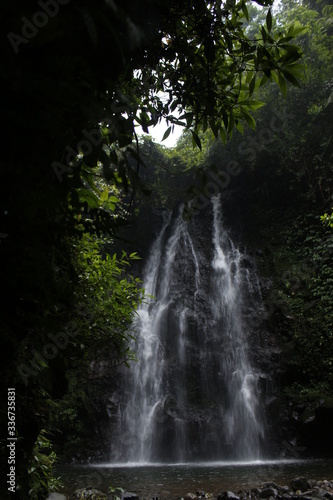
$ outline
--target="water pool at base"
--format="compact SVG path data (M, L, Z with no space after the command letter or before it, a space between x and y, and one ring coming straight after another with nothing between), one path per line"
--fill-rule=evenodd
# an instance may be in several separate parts
M58 467L58 472L62 475L65 486L64 493L71 494L75 489L90 486L106 492L110 484L138 494L140 498L150 499L154 496L161 500L175 500L189 492L204 491L215 495L224 490L231 490L235 492L248 489L266 482L272 481L280 485L288 484L294 477L303 476L309 479L322 479L333 480L333 460L272 460L247 463L243 462L220 462L176 464L100 464L81 466L64 466Z

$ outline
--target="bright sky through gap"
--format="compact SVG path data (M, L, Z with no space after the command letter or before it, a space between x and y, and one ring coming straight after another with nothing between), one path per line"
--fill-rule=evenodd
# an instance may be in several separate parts
M151 135L156 142L166 147L174 147L176 144L178 139L184 130L184 127L179 126L175 125L174 127L174 131L170 133L169 137L165 141L161 142L164 134L168 127L168 126L165 120L161 120L163 121L154 127L149 127L149 135ZM145 134L143 133L140 132L140 136L141 135Z
M163 135L169 127L170 123L168 124L164 118L156 126L148 128L149 132L149 136L150 134L156 142L166 147L174 147L176 144L178 139L184 130L184 127L179 126L175 125L173 130L165 141L162 142ZM166 93L162 92L158 92L158 97L163 100L167 100L168 97ZM138 135L145 135L140 126L138 126L136 131ZM179 110L175 110L173 113L174 116L180 116Z

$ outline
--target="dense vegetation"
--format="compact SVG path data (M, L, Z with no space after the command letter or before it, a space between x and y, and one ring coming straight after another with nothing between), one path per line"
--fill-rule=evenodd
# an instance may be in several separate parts
M291 239L289 261L281 257L287 270L294 269L290 284L280 283L282 299L300 320L295 342L305 346L302 353L317 342L318 320L324 324L321 332L326 376L313 372L315 364L294 359L299 374L307 365L303 380L298 374L292 382L304 383L310 372L313 384L332 383L331 304L331 231L321 226L319 216L332 211L331 74L332 7L323 1L290 4L274 19L269 8L258 11L243 1L211 2L200 0L181 2L172 1L113 2L72 1L68 4L52 3L54 9L36 17L41 7L32 1L8 2L1 4L5 41L2 48L1 73L4 124L0 180L2 188L0 219L1 284L4 291L1 322L2 419L7 420L6 387L16 387L17 495L23 498L44 498L47 489L58 486L52 475L54 458L45 431L63 434L62 447L69 451L88 436L85 425L89 418L89 399L86 388L92 371L106 358L114 360L114 366L128 361L133 354L128 350L129 326L142 295L141 283L129 272L129 263L138 258L136 252L126 257L116 234L133 214L135 192L141 202L151 189L152 193L145 203L174 204L195 177L195 189L203 189L210 165L218 173L232 160L241 166L242 174L234 178L248 185L243 202L250 206L255 196L251 218L257 217L263 230L274 229L271 220L281 216L280 201L285 198L285 228ZM176 122L188 127L176 150L169 152L145 139L139 140L134 125L140 125L145 132L164 116L169 122L165 137ZM292 287L304 258L313 257L313 245L320 274L308 269L308 296ZM297 85L305 70L299 63L301 52L292 40L297 34L309 68L300 92L289 87L289 83ZM303 320L303 302L309 303L318 296L313 315ZM292 199L305 205L299 217L293 211ZM179 184L179 171L196 165L196 170L189 170ZM149 168L155 170L153 182L149 184ZM252 115L258 108L257 129ZM273 79L278 86L264 86ZM299 259L293 249L299 244ZM186 196L190 201L194 187ZM283 101L278 89L288 98ZM272 122L272 107L277 118ZM257 22L248 24L253 15ZM315 352L322 357L322 347Z

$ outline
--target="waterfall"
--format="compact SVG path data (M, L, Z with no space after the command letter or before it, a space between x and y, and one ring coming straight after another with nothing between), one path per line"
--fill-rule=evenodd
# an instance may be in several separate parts
M221 351L219 371L226 382L227 397L229 404L221 409L221 416L225 424L225 433L227 442L233 443L234 451L237 457L241 457L245 459L259 458L259 441L263 436L263 425L259 413L259 405L256 388L257 376L252 369L249 359L247 336L247 330L242 317L242 288L243 284L241 262L242 256L238 249L234 247L233 243L224 229L221 214L220 197L213 197L214 226L213 233L214 252L213 267L215 271L211 297L211 308L216 324L215 333L218 337L217 346L220 345Z
M196 460L257 460L261 453L260 444L264 437L264 426L259 404L258 379L260 375L251 364L248 341L248 330L244 317L244 295L252 293L249 286L249 270L241 266L244 256L233 243L223 223L220 196L214 196L208 223L199 230L197 221L187 223L182 216L183 206L175 218L165 212L162 227L152 247L143 276L144 288L153 298L141 305L135 326L136 341L132 346L138 360L131 364L131 368L123 370L123 384L120 391L117 421L113 429L112 460L122 462L176 462Z

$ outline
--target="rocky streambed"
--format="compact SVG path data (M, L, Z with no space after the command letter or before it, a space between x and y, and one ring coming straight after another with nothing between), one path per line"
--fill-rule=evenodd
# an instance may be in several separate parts
M291 480L289 484L281 485L271 482L262 483L248 490L240 490L234 491L224 490L218 493L214 492L199 491L193 492L183 492L178 496L178 500L197 500L201 499L222 500L300 500L327 499L333 500L333 480L320 480L308 479L304 477L298 477ZM106 493L90 487L76 489L72 494L68 496L57 493L50 493L46 500L81 500L85 499L94 500L172 500L177 497L155 496L142 497L133 492L126 492L116 491L112 493ZM181 483L179 487L181 492Z

